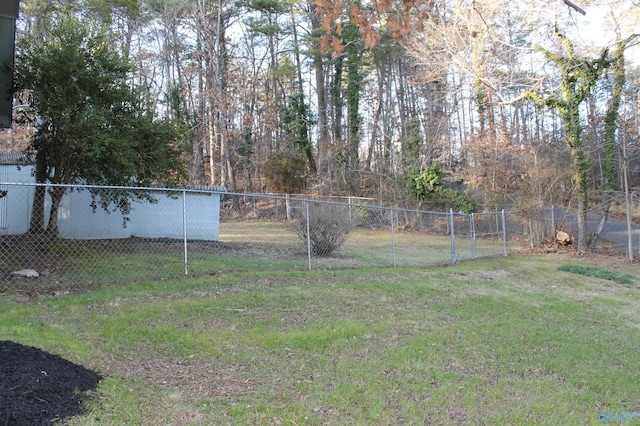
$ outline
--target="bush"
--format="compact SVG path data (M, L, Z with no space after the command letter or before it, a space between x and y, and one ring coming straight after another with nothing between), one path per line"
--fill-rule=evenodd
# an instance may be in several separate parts
M304 209L297 215L295 223L297 235L307 244L307 229L309 232L309 239L312 253L317 256L324 257L330 256L345 243L348 234L355 228L357 214L351 214L348 206L334 204L318 203L309 204L309 226L307 227L306 209Z
M291 194L301 192L306 185L306 162L299 154L295 153L281 152L270 158L266 161L263 167L263 173L265 177L269 182L272 188L280 192Z
M418 167L405 176L408 183L407 188L408 192L419 200L425 200L440 204L456 211L461 211L466 213L470 213L474 211L475 207L472 201L468 200L461 192L448 187L445 184L441 170L439 165L435 163L425 169Z
M593 266L588 266L571 264L569 265L562 265L558 267L558 270L582 275L589 276L612 281L622 284L633 285L638 278L634 275L626 273L622 273Z

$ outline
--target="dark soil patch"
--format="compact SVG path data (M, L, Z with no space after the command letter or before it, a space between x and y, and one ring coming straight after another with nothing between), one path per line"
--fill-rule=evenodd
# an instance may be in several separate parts
M10 341L0 341L0 425L51 425L82 412L82 401L90 397L90 391L97 387L101 379L101 375L57 356L33 347L26 346Z

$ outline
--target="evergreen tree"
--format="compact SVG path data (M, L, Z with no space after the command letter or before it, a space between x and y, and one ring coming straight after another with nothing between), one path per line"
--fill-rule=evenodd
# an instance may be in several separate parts
M146 185L159 182L169 184L182 176L180 156L180 142L181 128L170 121L158 119L147 107L138 90L130 84L128 77L133 69L129 62L111 49L109 33L92 23L70 17L58 22L43 41L31 38L22 39L18 49L16 75L21 88L32 93L36 124L36 132L29 148L36 158L35 178L37 183L66 184L83 183L99 185ZM45 226L44 187L39 186L35 195L31 232L50 232L57 235L57 212L64 193L64 187L53 187L50 191L52 202L49 214L49 222ZM103 207L113 202L126 213L129 207L129 198L136 196L145 197L145 194L121 192L118 197L110 199L104 194Z

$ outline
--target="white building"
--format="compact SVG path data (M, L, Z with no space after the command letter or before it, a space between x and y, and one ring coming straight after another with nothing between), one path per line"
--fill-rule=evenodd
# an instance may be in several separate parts
M126 227L124 217L118 209L112 208L106 211L100 207L93 209L91 193L86 189L68 191L63 197L58 214L58 225L61 238L78 239L107 239L137 237L183 239L186 227L186 238L193 240L218 241L219 234L220 202L226 191L224 187L199 187L177 190L152 189L150 194L158 202L132 201L131 212L127 216ZM34 166L26 162L23 154L4 154L0 155L0 235L18 235L28 232L32 209L35 189ZM51 200L47 193L45 209L48 213Z

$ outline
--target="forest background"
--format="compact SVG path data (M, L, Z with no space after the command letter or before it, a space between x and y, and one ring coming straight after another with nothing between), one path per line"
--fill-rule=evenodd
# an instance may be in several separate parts
M536 210L552 206L578 206L583 213L596 212L605 217L624 189L640 185L640 77L637 23L640 19L640 6L636 1L490 0L397 1L193 0L21 0L16 37L46 40L51 28L71 16L109 27L112 50L136 65L130 75L131 83L143 89L147 107L157 115L183 123L184 184L222 185L234 192L305 192L317 195L350 195L372 197L393 205L413 200L439 207L461 206L478 211L505 209ZM20 152L30 145L36 123L30 116L29 92L17 92L14 102L15 128L2 132L2 151ZM573 123L562 107L575 103L579 115Z

